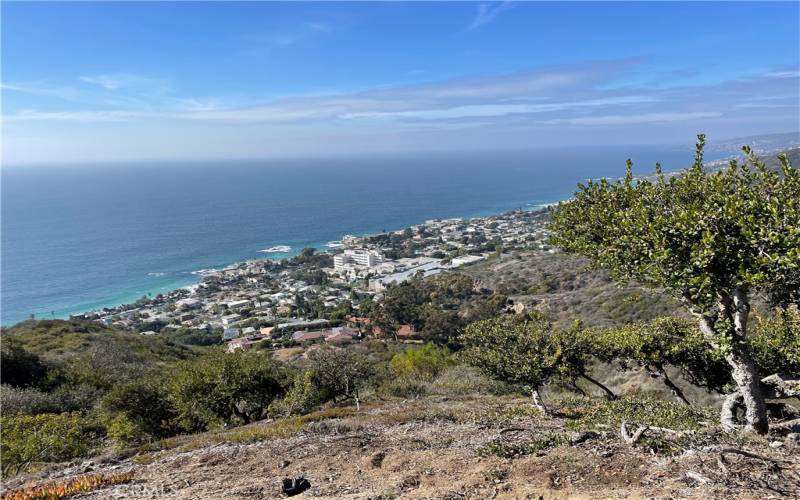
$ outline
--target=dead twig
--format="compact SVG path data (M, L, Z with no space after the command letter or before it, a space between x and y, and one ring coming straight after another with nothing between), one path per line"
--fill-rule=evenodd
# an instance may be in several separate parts
M623 421L621 424L620 433L623 441L632 446L634 446L639 440L643 434L649 427L646 425L639 428L631 435L629 432L627 422Z

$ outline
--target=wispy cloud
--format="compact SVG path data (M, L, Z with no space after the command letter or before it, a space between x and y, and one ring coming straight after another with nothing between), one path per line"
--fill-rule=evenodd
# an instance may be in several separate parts
M476 6L476 12L472 22L467 28L468 31L490 23L494 21L499 15L512 7L511 1L501 1L497 2L482 3Z
M263 33L245 35L244 39L247 42L255 44L257 49L268 49L292 46L311 39L320 35L332 32L333 28L330 24L323 22L304 22L291 27L282 27L279 29Z
M365 89L361 91L290 96L264 102L252 101L234 107L224 96L203 97L178 94L159 78L113 73L84 78L84 83L99 87L102 92L94 106L77 109L31 109L6 115L4 119L10 123L35 122L111 123L115 122L166 123L217 125L247 125L268 127L277 133L309 134L321 130L334 134L421 130L490 130L494 131L557 128L604 130L627 126L655 126L659 124L691 124L723 117L727 120L769 119L765 113L794 114L800 105L796 91L800 79L789 75L778 78L771 75L785 68L769 70L761 74L708 85L653 87L631 83L626 77L648 63L642 60L625 59L538 68L507 74L468 76L429 83ZM166 89L159 93L141 92L148 86Z
M618 115L592 116L550 120L545 123L552 124L593 125L624 125L686 121L691 121L708 118L716 118L722 116L722 112L710 111L703 112L669 112L653 113Z
M142 75L126 73L107 73L80 77L81 81L89 84L98 86L108 91L125 90L133 90L163 93L170 91L170 86L166 80Z
M18 92L31 95L49 97L53 97L66 100L76 100L80 94L78 90L69 87L55 86L50 85L43 81L28 82L8 83L6 82L0 83L0 89L7 91Z

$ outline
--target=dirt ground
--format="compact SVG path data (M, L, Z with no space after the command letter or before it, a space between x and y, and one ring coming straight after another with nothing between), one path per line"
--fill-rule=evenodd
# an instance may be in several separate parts
M670 456L655 453L642 446L625 444L615 429L582 435L565 430L565 418L538 415L527 410L525 401L485 396L458 400L445 398L373 403L360 411L334 412L304 422L296 431L274 432L275 423L261 423L216 434L196 436L164 443L169 449L123 453L55 467L13 481L7 488L59 480L85 473L115 473L134 470L134 481L74 497L99 499L122 498L235 499L284 498L280 479L306 477L311 487L294 498L351 498L355 499L422 498L442 499L541 498L800 498L800 445L790 439L715 434L698 440L695 447ZM509 459L480 452L493 443L526 443L557 434L567 439L545 449ZM498 408L508 416L498 420L485 418ZM719 453L723 446L753 454Z

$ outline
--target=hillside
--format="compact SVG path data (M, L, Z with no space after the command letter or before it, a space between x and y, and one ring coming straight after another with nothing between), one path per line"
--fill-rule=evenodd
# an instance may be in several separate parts
M517 303L543 312L554 321L566 325L576 319L582 320L586 325L599 327L620 325L633 321L642 321L669 314L674 315L683 314L683 310L676 301L665 295L636 285L620 286L612 281L606 272L589 270L585 259L562 253L516 252L512 256L495 257L461 268L462 272L475 278L481 286L506 294Z
M193 348L173 341L168 336L142 336L134 332L108 328L97 322L73 320L41 320L21 322L11 328L3 328L1 334L3 341L8 341L49 361L56 362L99 349L110 351L117 351L144 358L150 361L173 361L193 356Z
M762 439L722 433L704 423L706 416L662 402L624 400L614 403L569 398L553 405L553 416L542 416L516 396L469 395L432 396L416 400L377 400L356 411L353 407L324 409L302 417L257 423L227 431L174 438L137 449L132 449L10 480L7 487L62 481L86 474L120 478L127 483L85 494L81 498L129 498L163 495L173 498L281 498L281 479L305 477L311 488L296 498L759 498L796 497L800 492L800 448L796 442L777 438L771 447ZM672 429L646 431L634 446L620 439L620 419Z

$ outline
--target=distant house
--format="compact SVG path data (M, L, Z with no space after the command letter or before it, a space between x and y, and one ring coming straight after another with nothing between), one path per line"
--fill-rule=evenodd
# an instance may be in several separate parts
M272 333L275 328L276 327L261 327L259 331L260 335L265 336L271 336Z
M410 325L400 325L395 333L396 338L402 340L418 338L418 332ZM385 332L379 327L375 326L371 330L373 336L377 338L382 338L387 336Z
M223 325L228 325L232 324L241 319L241 316L238 314L232 314L221 317Z
M241 331L237 328L225 328L223 332L223 340L230 340L235 338L239 336Z
M243 299L241 300L232 301L227 303L227 307L231 310L236 310L252 306L252 302L249 300Z
M242 330L242 335L246 336L253 335L257 332L256 331L255 328L251 327L248 327Z
M320 331L299 331L293 333L292 337L293 341L298 342L307 342L321 339L325 337L324 332Z
M338 328L331 329L329 335L326 335L325 340L326 343L348 343L357 340L359 336L358 332L346 327L342 327Z
M157 332L150 330L146 331L140 332L140 335L146 336L155 335L157 334Z
M344 319L348 326L354 327L358 327L362 326L366 327L370 325L370 319L367 317L360 317L352 315L345 315Z
M415 329L410 325L401 325L396 332L396 337L404 339L408 339L417 337L417 333Z

